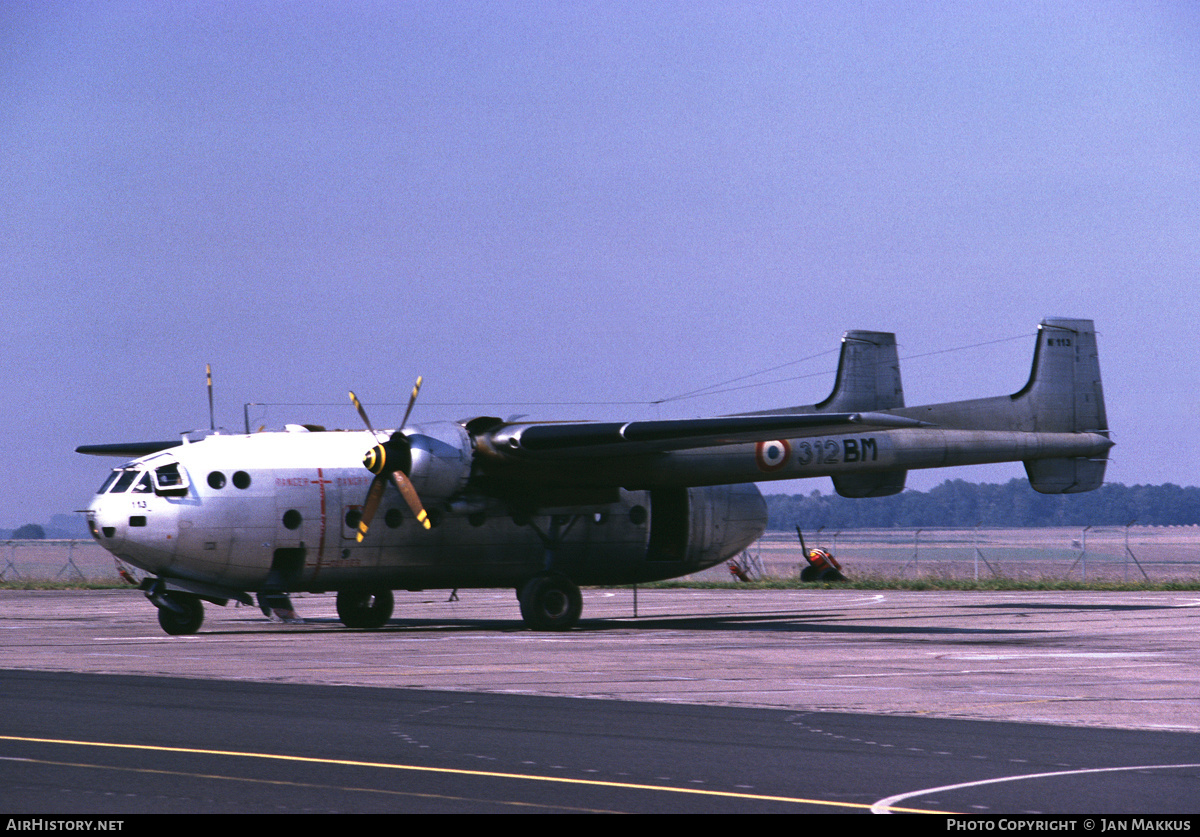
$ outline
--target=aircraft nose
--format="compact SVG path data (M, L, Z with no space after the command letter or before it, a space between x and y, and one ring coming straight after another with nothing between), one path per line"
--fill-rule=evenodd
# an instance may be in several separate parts
M86 514L89 529L93 537L103 545L108 546L113 543L119 531L123 533L123 529L118 524L120 517L112 507L111 503L104 502L103 498L97 497L88 507Z

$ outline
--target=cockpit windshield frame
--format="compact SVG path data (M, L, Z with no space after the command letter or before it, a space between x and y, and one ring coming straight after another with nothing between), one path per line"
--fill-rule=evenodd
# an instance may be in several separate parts
M114 469L97 491L97 495L108 494L135 493L147 494L152 492L159 496L183 496L188 493L190 482L187 472L178 461L170 457L157 457L147 461Z

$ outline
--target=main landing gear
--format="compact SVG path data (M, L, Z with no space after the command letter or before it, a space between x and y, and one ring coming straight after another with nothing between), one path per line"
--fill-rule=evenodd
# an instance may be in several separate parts
M562 545L572 528L582 519L584 515L551 515L549 528L544 532L530 517L522 520L537 534L545 549L544 572L529 579L516 590L523 620L530 629L541 631L560 631L570 629L578 623L582 610L582 599L579 588L565 575L555 570Z
M568 630L578 623L582 610L582 598L579 588L565 576L555 573L547 573L532 578L519 589L518 594L522 616L526 624L533 630L546 631Z
M336 605L339 618L346 627L360 629L376 629L382 627L391 617L394 606L394 599L392 591L386 589L370 590L342 590L337 594Z

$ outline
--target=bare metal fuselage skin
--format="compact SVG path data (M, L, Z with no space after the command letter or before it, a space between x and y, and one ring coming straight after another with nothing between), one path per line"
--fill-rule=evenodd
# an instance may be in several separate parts
M615 502L568 508L515 519L498 504L480 500L461 510L446 509L429 532L418 526L398 495L389 491L375 525L362 543L356 542L356 516L372 476L362 466L363 453L375 442L371 433L347 431L311 432L298 428L290 432L211 436L122 466L150 474L173 463L189 482L181 497L128 490L97 495L87 515L99 542L120 558L154 575L243 590L260 591L279 555L300 557L299 572L290 572L286 585L289 590L324 591L364 585L400 589L514 586L545 569L547 549L542 536L558 524L562 537L553 550L554 568L581 584L621 584L670 578L707 568L738 554L761 535L766 523L765 504L753 484L688 489L685 502L646 491L620 491ZM417 472L425 447L456 452L457 447L438 443L438 436L462 432L458 424L413 428L420 443ZM669 527L668 536L650 540L653 526ZM417 490L436 497L436 486L417 481Z
M1074 493L1101 486L1110 447L1094 328L1091 320L1049 319L1040 324L1029 383L1013 395L914 407L905 406L894 334L847 331L833 393L819 404L715 418L633 422L507 422L495 417L407 426L396 432L332 431L301 427L243 435L209 434L196 441L86 446L80 452L124 456L150 452L115 470L87 510L91 533L110 552L158 578L144 586L168 632L194 632L202 615L196 597L219 603L254 592L276 599L292 591L339 591L339 613L347 625L377 627L391 613L391 590L515 586L526 623L543 630L573 626L581 609L578 585L635 583L686 575L730 559L755 541L766 527L766 506L754 482L829 475L838 493L850 497L882 497L902 491L908 470L1009 461L1022 461L1033 489L1045 493Z

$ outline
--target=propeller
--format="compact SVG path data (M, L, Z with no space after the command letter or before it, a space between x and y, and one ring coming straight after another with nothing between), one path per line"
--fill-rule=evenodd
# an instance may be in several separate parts
M412 391L400 430L395 431L388 439L374 446L364 457L364 464L375 476L369 488L358 526L357 541L362 542L378 509L388 480L393 482L418 521L426 529L431 529L431 522L408 475L412 467L411 443L403 431L413 408L423 379L419 376ZM379 438L357 396L352 391L348 394L368 430Z

